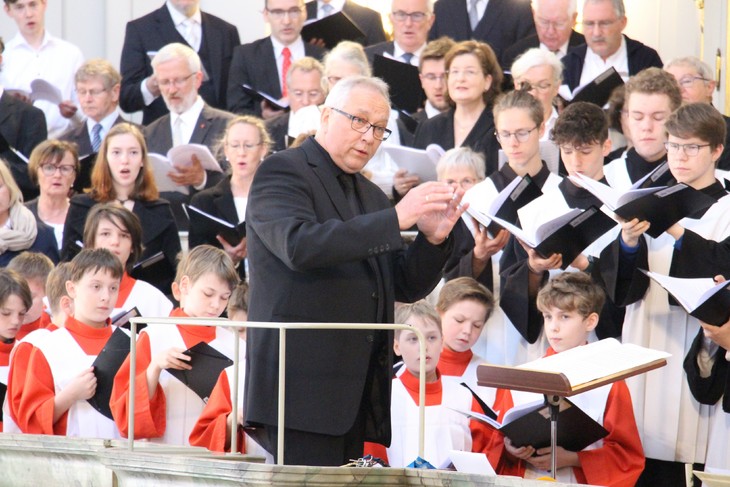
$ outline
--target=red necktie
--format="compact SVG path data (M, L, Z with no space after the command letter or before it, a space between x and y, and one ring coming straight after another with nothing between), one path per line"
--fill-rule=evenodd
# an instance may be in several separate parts
M287 89L286 78L288 70L291 65L291 53L288 47L284 47L282 50L283 61L282 62L282 96L287 96Z

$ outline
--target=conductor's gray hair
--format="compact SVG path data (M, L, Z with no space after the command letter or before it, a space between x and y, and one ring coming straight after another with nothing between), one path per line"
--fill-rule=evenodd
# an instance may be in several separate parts
M611 2L613 9L619 19L625 17L625 8L623 0L585 0L584 5L584 10L586 4L591 3L593 4L600 3L607 1Z
M559 58L553 53L547 50L538 48L531 48L518 57L511 66L511 74L515 80L524 76L527 71L534 67L546 65L551 66L553 73L553 81L559 85L562 80L562 76L563 66Z
M372 90L377 94L383 97L387 104L390 106L389 91L388 86L385 82L378 78L362 76L353 76L342 79L332 88L325 101L325 106L342 109L346 104L353 89L358 88L364 88Z
M439 180L443 179L444 173L449 170L459 168L465 168L473 171L479 180L485 179L486 173L485 159L484 155L467 147L449 149L439 160L436 167L438 178Z
M186 61L192 73L196 73L201 71L201 60L197 53L190 47L181 43L172 43L165 46L159 50L152 60L151 63L153 70L161 64L177 59L181 59Z

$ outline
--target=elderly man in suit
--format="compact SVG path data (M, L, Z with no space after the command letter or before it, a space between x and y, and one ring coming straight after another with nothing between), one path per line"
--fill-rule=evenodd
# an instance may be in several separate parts
M234 51L228 86L228 110L241 114L251 114L267 119L278 115L282 112L265 102L259 102L253 97L245 92L242 85L247 84L257 91L262 92L278 100L286 95L286 78L287 72L292 63L301 58L307 56L321 60L325 49L304 42L300 35L306 17L304 0L265 0L264 19L271 27L271 36L237 47Z
M532 48L541 48L552 52L561 58L567 54L569 48L575 47L585 42L584 36L574 30L577 17L577 0L532 0L532 6L535 25L537 33L524 38L507 48L502 55L501 62L504 69L509 69L516 58L521 54Z
M655 50L622 34L627 22L623 0L585 0L582 15L582 21L586 44L572 49L562 60L564 67L564 82L572 90L592 81L610 67L614 67L624 80L649 67L662 67L663 63Z
M203 77L201 60L191 48L184 44L174 43L166 46L157 53L152 61L152 66L164 100L170 112L144 128L144 134L149 152L164 154L171 148L178 145L192 143L205 145L212 149L224 133L227 122L234 116L230 113L213 108L206 104L199 94L198 90L202 83ZM180 186L187 186L189 193L215 185L221 178L221 173L205 170L197 159L193 158L189 165L179 166L170 174L170 178ZM181 206L188 202L190 196L175 191L161 193L162 197L170 201L178 228L187 229L189 225Z
M453 247L452 231L464 209L459 204L464 192L433 181L414 188L394 207L378 187L359 173L390 132L386 127L390 110L387 87L380 79L354 76L339 81L327 97L317 133L299 147L269 156L260 167L250 191L246 216L250 267L249 319L257 321L286 322L393 323L394 300L410 302L424 297L437 283L441 269ZM341 465L362 455L363 440L390 443L390 380L392 376L392 333L372 330L323 330L289 332L287 341L285 463L304 465ZM261 444L271 452L276 450L278 349L278 330L248 330L245 396L246 421ZM417 223L420 233L406 249L399 233Z
M473 39L488 43L499 59L507 48L519 40L536 33L530 4L530 0L438 0L434 6L436 20L431 29L429 36L431 40L443 36L447 36L457 41Z
M371 65L376 54L389 56L395 59L415 66L419 65L420 55L427 43L429 30L434 22L434 16L431 0L393 0L391 4L391 12L389 16L393 26L393 41L380 43L366 48L366 54Z
M168 112L151 65L151 57L164 46L171 43L185 43L197 52L201 59L205 75L199 91L206 103L216 108L225 109L228 75L233 49L240 44L239 34L235 26L217 17L201 11L199 7L199 0L167 0L163 6L147 15L127 23L120 67L122 77L120 105L125 112L143 111L143 124L147 125Z
M75 77L76 90L81 110L86 119L83 123L65 132L60 138L77 144L82 167L74 182L74 189L80 191L90 186L90 174L93 166L94 158L89 156L98 152L102 141L112 126L125 121L118 108L121 76L117 70L108 61L101 59L93 59L84 63L77 71Z
M369 8L359 5L351 0L314 0L306 3L306 8L307 20L314 19L320 19L341 11L348 16L365 35L361 42L366 46L372 45L386 40L381 17L379 13Z

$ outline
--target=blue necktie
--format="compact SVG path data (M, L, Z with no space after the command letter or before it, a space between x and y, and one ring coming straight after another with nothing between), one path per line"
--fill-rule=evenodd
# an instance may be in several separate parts
M97 123L92 130L92 140L91 140L93 151L94 153L98 153L101 145L101 132L102 128L101 124Z

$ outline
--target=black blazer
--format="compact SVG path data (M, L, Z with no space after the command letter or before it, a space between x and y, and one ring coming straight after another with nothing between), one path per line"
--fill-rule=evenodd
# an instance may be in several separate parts
M499 145L496 139L494 122L492 112L492 106L487 106L462 144L462 147L468 147L477 152L481 152L486 157L486 176L497 170ZM455 109L451 108L445 112L419 123L415 133L413 147L424 149L431 144L439 144L445 151L455 147L454 134L454 117Z
M538 35L534 34L524 38L504 50L501 61L501 64L504 70L510 70L513 63L517 57L526 51L532 48L540 48L540 41ZM584 35L573 30L569 39L568 46L568 50L585 43L585 39Z
M388 54L392 56L394 53L394 41L385 41L365 48L365 52L369 62L372 67L375 54L380 55Z
M239 223L232 192L230 184L231 177L227 176L222 179L214 186L197 193L191 198L191 205L235 225ZM188 248L191 249L199 245L206 244L212 245L218 248L222 248L222 246L216 237L216 233L209 228L202 226L193 226L189 228L188 243ZM242 262L238 267L239 277L245 279L245 267Z
M228 83L227 106L228 110L240 114L251 114L261 117L261 112L260 104L243 91L242 85L247 84L278 99L282 98L282 91L272 42L270 36L239 46L234 49ZM304 42L306 56L321 59L325 52L322 48Z
M3 91L0 101L0 134L7 142L9 146L17 150L28 158L37 145L47 139L47 130L45 118L43 111ZM20 158L10 149L0 150L0 156L8 165L15 180L23 194L24 200L28 201L38 196L39 192L37 185L32 182L28 173L28 164Z
M463 0L438 0L434 6L435 20L429 33L429 40L433 40L446 35L457 41L473 39L488 43L496 53L497 59L501 58L503 51L519 40L531 35L536 34L530 0L489 0L486 10L473 32L470 27L467 8L467 2Z
M246 216L251 290L248 317L253 321L276 322L392 322L394 318L394 301L411 302L425 296L436 284L452 245L432 246L420 234L406 250L400 235L395 211L383 191L359 174L355 175L355 185L364 214L354 217L337 176L338 170L322 147L309 137L300 147L273 154L259 167L250 192ZM340 436L351 428L362 403L368 419L365 434L366 440L390 444L390 381L392 377L392 334L367 330L355 331L324 330L288 333L287 362L286 426L296 430ZM278 342L278 330L253 329L248 331L245 395L246 422L276 426Z
M365 35L365 39L357 40L365 46L372 45L386 40L386 38L382 23L382 19L379 13L369 8L357 4L349 0L346 0L343 7L342 12L346 14ZM307 19L317 19L317 1L306 2Z
M164 6L127 24L120 65L120 69L122 77L120 99L121 109L129 113L143 109L143 124L147 125L169 111L160 95L149 106L145 106L140 87L142 81L153 74L148 52L158 51L167 44L175 42L188 44L175 27L167 7ZM215 16L201 11L202 42L198 53L210 79L202 85L199 91L204 100L211 106L223 109L226 107L226 95L229 68L234 48L240 44L237 27Z
M206 105L201 112L189 142L208 146L213 152L216 145L224 135L227 122L234 117L231 113L213 108ZM172 147L172 135L170 121L170 114L168 113L148 126L143 131L149 152L164 154ZM188 221L181 205L190 201L190 196L175 192L162 192L161 197L169 201L179 230L188 230ZM210 188L219 182L223 177L222 173L215 172L206 170L206 181L205 188ZM224 173L229 167L220 160ZM192 195L196 190L190 185L189 190Z
M657 51L625 35L628 60L629 75L632 76L644 69L650 67L654 67L663 68L663 63ZM572 90L579 86L586 54L588 47L586 43L571 49L562 59L564 67L563 76L563 84L567 84Z
M142 228L142 237L143 251L141 260L162 251L173 272L169 275L160 275L158 281L149 281L168 296L171 292L170 285L174 277L174 269L176 269L176 257L182 251L177 228L168 201L161 199L151 201L135 201L133 211L139 218ZM98 203L87 194L72 196L64 227L63 240L61 252L61 260L70 261L80 250L76 242L83 240L83 231L87 215L91 208Z

